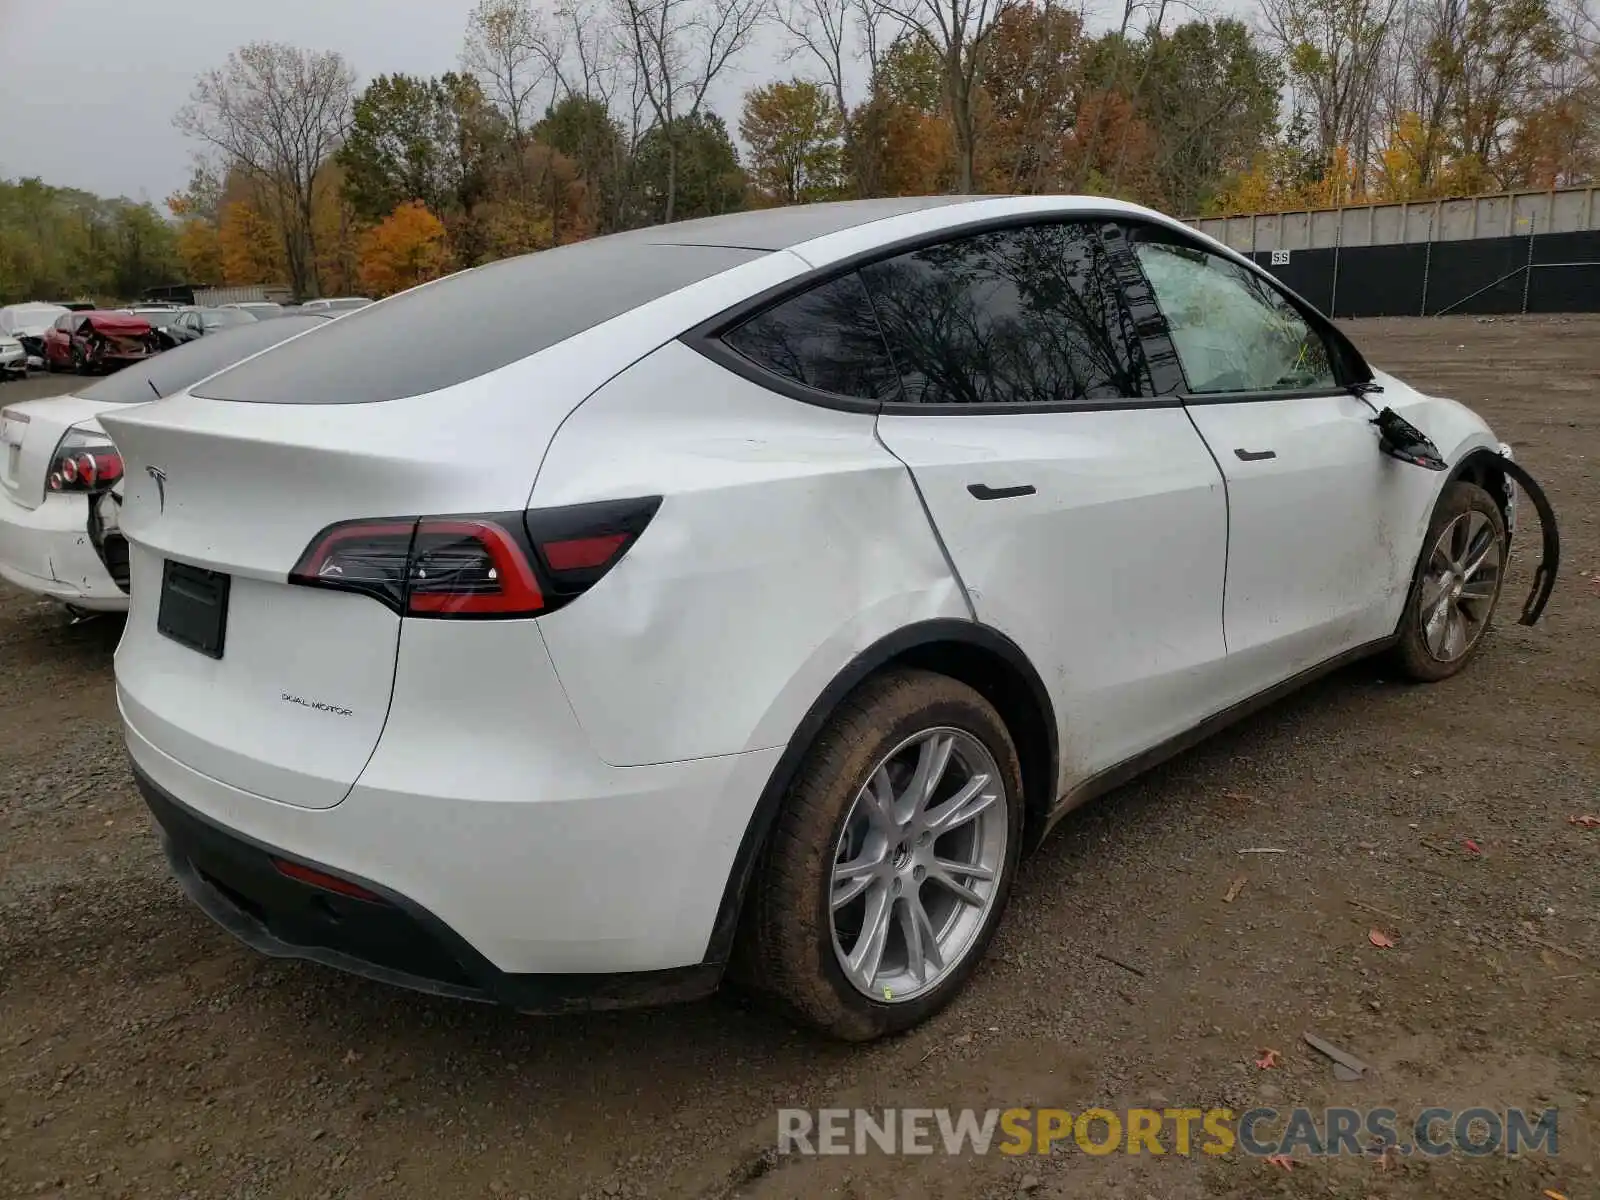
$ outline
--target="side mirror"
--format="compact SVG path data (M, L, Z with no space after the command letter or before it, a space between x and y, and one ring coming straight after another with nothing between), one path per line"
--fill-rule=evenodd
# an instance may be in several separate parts
M1436 471L1447 470L1447 465L1435 445L1424 434L1389 407L1385 407L1372 422L1378 429L1380 436L1379 448L1381 452L1409 464Z

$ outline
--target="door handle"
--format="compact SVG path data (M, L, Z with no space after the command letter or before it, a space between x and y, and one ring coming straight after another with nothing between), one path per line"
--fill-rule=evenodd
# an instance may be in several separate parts
M968 484L967 490L975 498L981 500L993 500L1031 495L1036 493L1036 487L1028 484L995 488L980 483Z
M1275 459L1277 454L1271 449L1260 451L1249 451L1242 448L1235 448L1234 453L1241 461L1251 462Z

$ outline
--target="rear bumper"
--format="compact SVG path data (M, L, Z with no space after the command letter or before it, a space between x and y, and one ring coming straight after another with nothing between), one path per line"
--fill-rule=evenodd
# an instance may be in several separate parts
M685 968L629 973L514 974L500 971L443 922L414 902L371 881L350 879L376 896L375 900L352 897L291 878L279 871L272 860L290 858L304 866L319 866L215 825L175 799L135 767L135 778L159 826L167 858L186 895L212 919L244 943L269 956L307 960L395 986L454 998L499 1003L527 1012L554 1013L631 1007L695 999L713 992L721 976L721 964L695 964Z
M18 587L58 601L94 611L126 612L129 598L117 586L90 542L87 531L87 497L53 495L31 510L13 502L8 495L0 491L0 577Z
M638 769L600 765L579 737L562 739L585 763L546 760L545 770L507 787L471 770L473 752L439 738L385 736L366 775L345 800L329 808L306 808L240 790L188 767L152 743L128 718L139 709L118 690L134 770L169 843L175 870L196 903L239 937L266 953L305 958L419 990L498 1001L530 1012L620 1006L686 998L713 988L722 966L708 951L724 889L744 827L781 749ZM382 895L395 911L379 923L306 921L308 902L266 861L273 855L323 870ZM366 777L380 771L387 745L399 745L407 791L371 787ZM479 730L480 738L500 737L513 752L528 745L503 726ZM414 949L401 959L388 952L396 938Z

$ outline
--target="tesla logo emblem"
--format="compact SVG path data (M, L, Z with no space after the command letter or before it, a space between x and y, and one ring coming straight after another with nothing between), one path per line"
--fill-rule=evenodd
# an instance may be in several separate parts
M164 471L154 466L146 466L146 471L157 487L158 493L159 511L164 513L166 476Z

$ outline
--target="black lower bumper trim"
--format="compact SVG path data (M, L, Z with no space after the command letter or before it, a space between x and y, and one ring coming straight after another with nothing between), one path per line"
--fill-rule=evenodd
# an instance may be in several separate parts
M384 983L430 994L505 1005L527 1013L546 1014L642 1007L704 998L718 987L724 964L715 961L659 971L609 974L519 974L502 972L432 913L385 887L268 846L211 822L170 795L134 765L134 777L161 831L168 861L186 894L206 914L241 941L266 955L311 961ZM378 896L372 901L329 891L282 874L273 864L274 857L326 870Z

